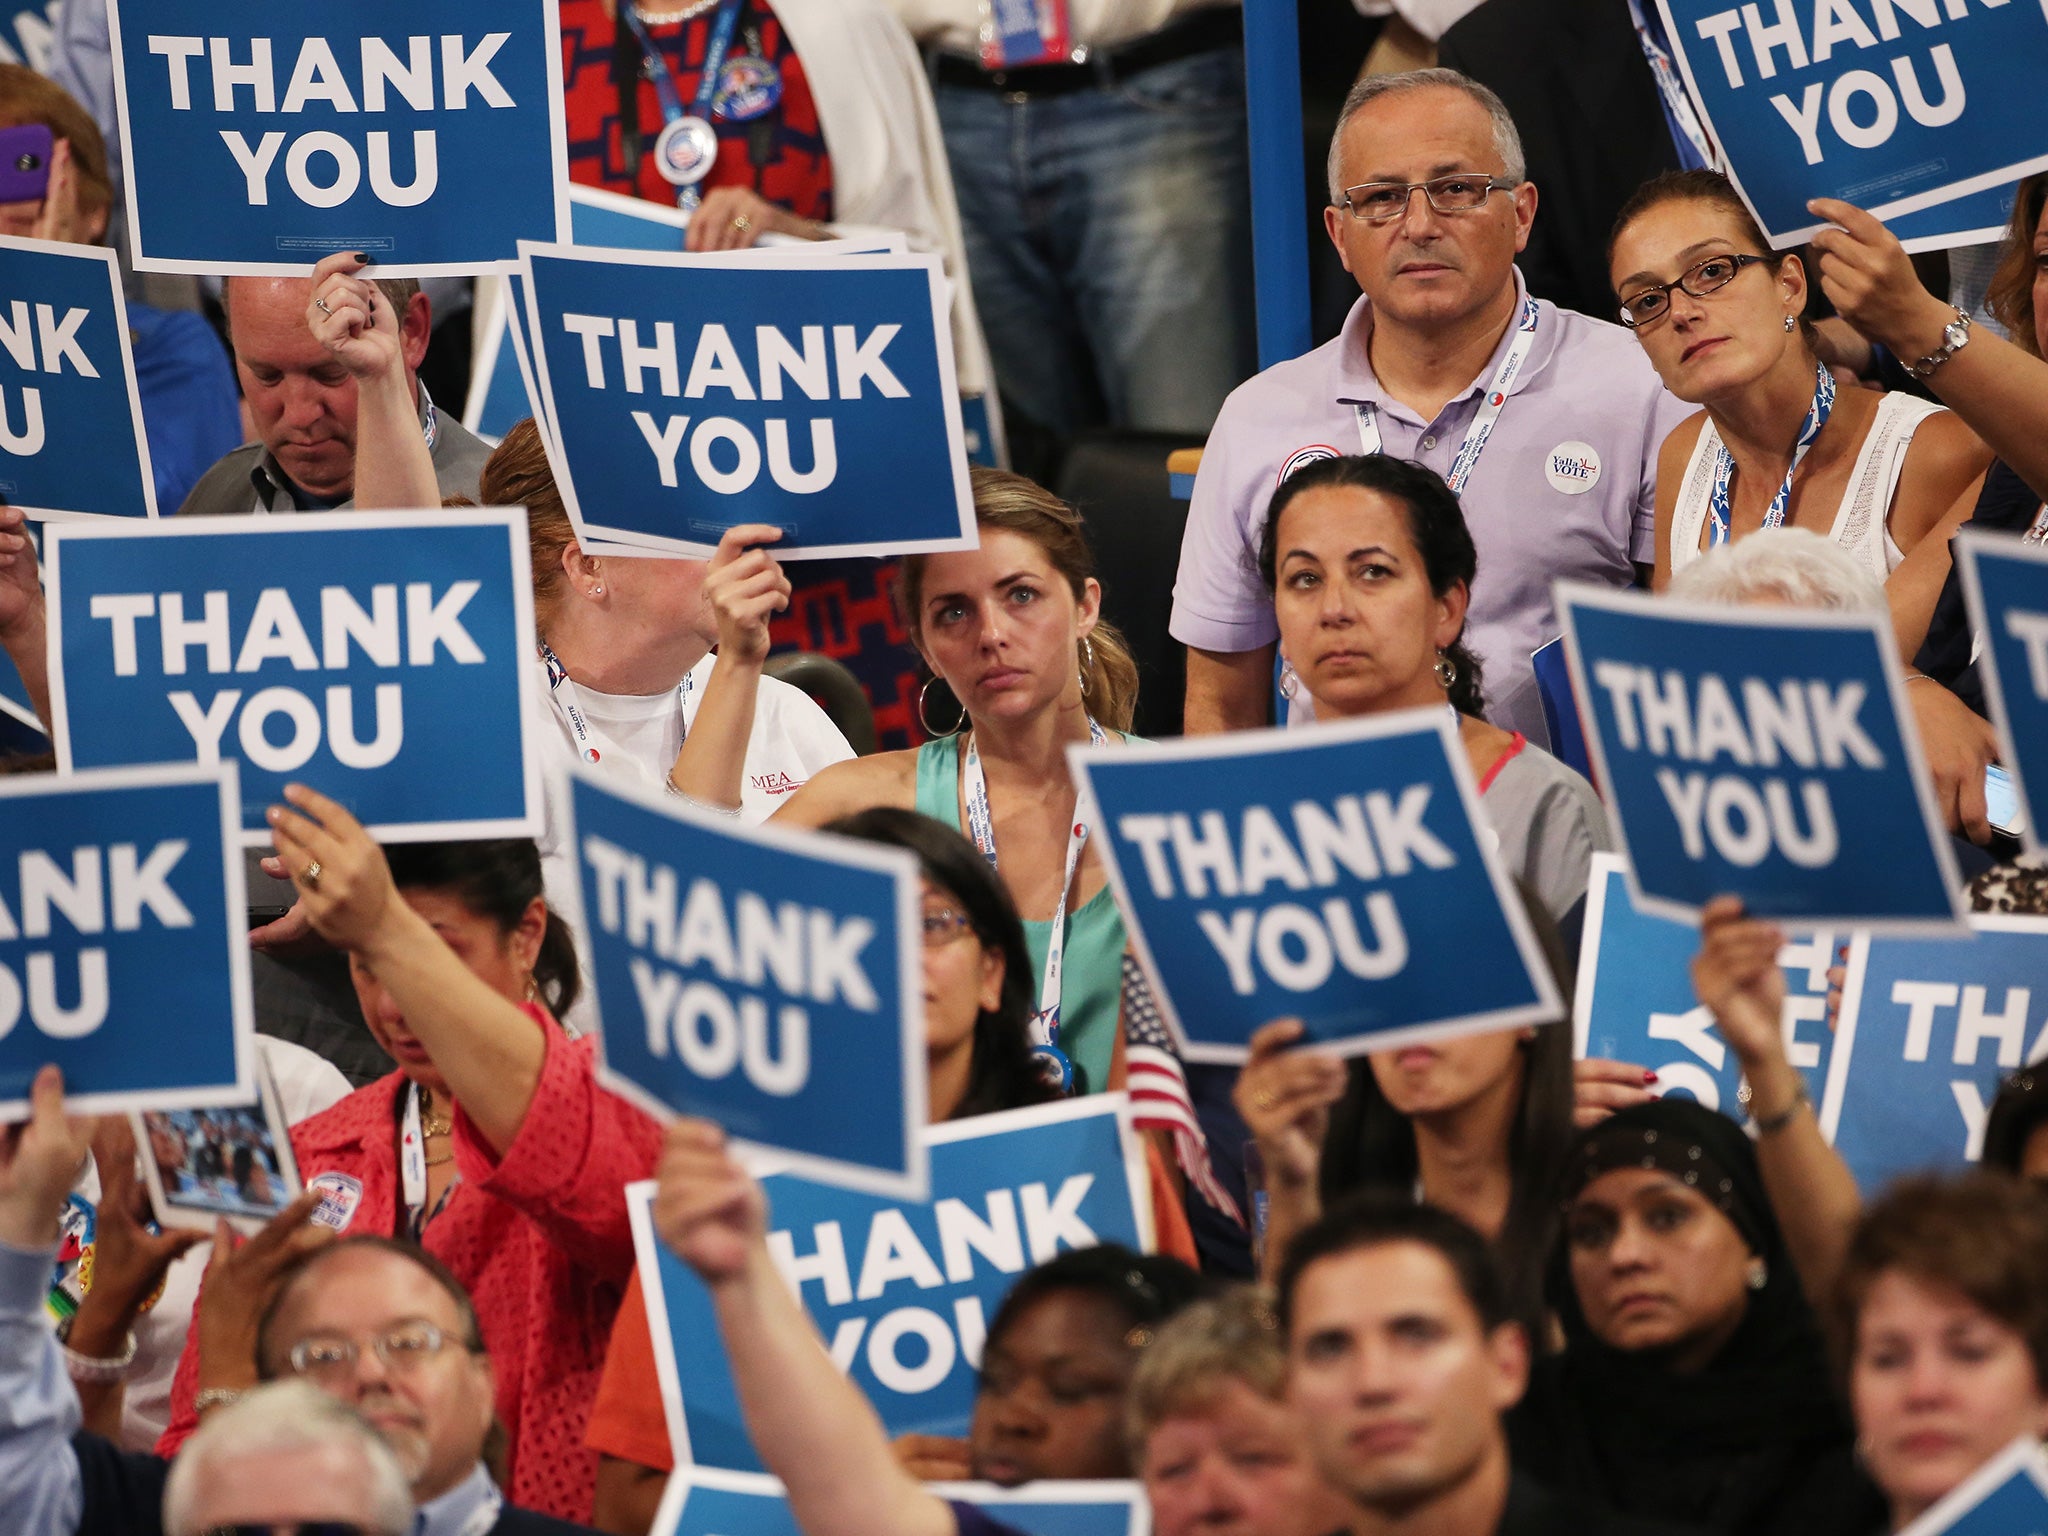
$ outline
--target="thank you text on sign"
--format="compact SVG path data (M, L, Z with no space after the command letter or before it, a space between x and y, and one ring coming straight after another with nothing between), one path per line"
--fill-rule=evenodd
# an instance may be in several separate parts
M515 257L517 240L566 237L566 166L557 6L544 0L359 0L344 10L279 6L256 0L109 0L136 266L145 270L220 272L299 271L336 249L363 251L388 272L474 271Z
M529 334L558 454L555 471L582 537L678 553L705 553L737 522L769 523L785 530L778 555L825 556L970 547L975 542L944 287L937 257L754 252L749 260L558 247L527 252Z
M762 1181L770 1202L770 1248L782 1273L817 1324L834 1361L869 1396L889 1432L962 1436L967 1430L987 1326L1008 1289L1024 1271L1064 1251L1104 1243L1149 1247L1148 1189L1121 1095L1102 1094L1041 1108L978 1117L928 1130L932 1198L905 1203L778 1173ZM762 1470L743 1425L708 1293L692 1273L653 1239L648 1215L652 1184L628 1189L661 1379L678 1461L748 1471Z
M615 777L577 767L572 781L573 820L589 953L586 960L601 1023L602 1072L612 1086L655 1113L712 1117L743 1142L785 1153L808 1175L900 1197L921 1198L925 1191L925 1070L919 876L909 853L833 837L747 828L669 797L659 801L620 792Z
M536 705L527 674L534 665L529 552L523 510L175 520L138 527L56 526L48 534L54 736L63 767L234 759L240 763L246 840L268 842L264 810L299 780L341 801L378 836L402 840L530 835L538 816L538 776L524 749L523 717Z
M124 308L113 254L106 250L0 237L0 499L37 517L90 514L153 518L157 509Z
M1813 197L1839 197L1880 214L1909 212L1982 188L2007 184L2048 162L2048 126L2034 109L2037 85L2048 70L2048 12L2037 4L1987 0L1660 0L1686 80L1739 186L1774 244L1791 245L1819 225L1804 204Z
M2019 790L2026 815L2025 840L2035 852L2044 849L2044 827L2048 827L2048 550L2010 538L1967 532L1955 542L1976 635L1981 637L1993 717L1998 726L2005 764Z
M253 1031L234 769L220 766L108 770L56 778L41 774L0 779L0 1114L20 1111L37 1070L51 1062L62 1068L69 1106L82 1111L127 1107L218 1105L254 1099Z
M1959 883L1947 834L1935 816L1915 735L1901 724L1907 709L1891 631L1884 615L1703 607L1560 582L1557 590L1577 692L1602 785L1632 868L1636 899L1645 909L1689 919L1716 894L1740 895L1754 914L1804 926L1955 930Z
M1312 1039L1353 1055L1435 1035L1554 1019L1562 1009L1512 887L1501 870L1449 712L1434 709L1321 727L1312 733L1264 730L1135 749L1074 749L1100 843L1131 930L1187 1056L1200 1061L1243 1061L1252 1032L1276 1018L1299 1017Z

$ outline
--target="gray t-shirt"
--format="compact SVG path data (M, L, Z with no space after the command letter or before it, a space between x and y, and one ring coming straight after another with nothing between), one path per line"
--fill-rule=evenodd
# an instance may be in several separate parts
M1508 871L1533 891L1548 914L1568 936L1577 932L1577 912L1588 888L1592 853L1616 847L1605 808L1589 781L1539 747L1527 743L1492 771L1482 795L1481 807L1499 839L1499 850Z

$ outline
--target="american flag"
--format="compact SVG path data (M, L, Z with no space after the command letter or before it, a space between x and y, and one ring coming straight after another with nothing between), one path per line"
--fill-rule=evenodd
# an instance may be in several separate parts
M1191 1102L1184 1071L1163 1023L1153 988L1135 957L1127 951L1122 960L1121 999L1127 1066L1127 1091L1133 1108L1135 1125L1140 1129L1170 1132L1178 1167L1208 1203L1242 1227L1246 1223L1242 1213L1215 1173L1205 1137Z

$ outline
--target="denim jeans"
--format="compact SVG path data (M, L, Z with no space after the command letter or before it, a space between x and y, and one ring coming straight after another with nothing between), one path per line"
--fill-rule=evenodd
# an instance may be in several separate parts
M1105 88L1035 97L940 83L934 89L958 198L976 301L1006 407L1063 436L1096 425L1206 435L1226 394L1254 370L1250 216L1242 51L1234 45L1165 63Z

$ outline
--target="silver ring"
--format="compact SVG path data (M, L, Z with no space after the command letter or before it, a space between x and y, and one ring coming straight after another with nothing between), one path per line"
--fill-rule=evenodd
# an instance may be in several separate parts
M316 297L312 304L324 314L331 317L333 312L324 297Z
M320 861L316 859L308 864L301 876L301 881L308 890L318 890L322 869Z

